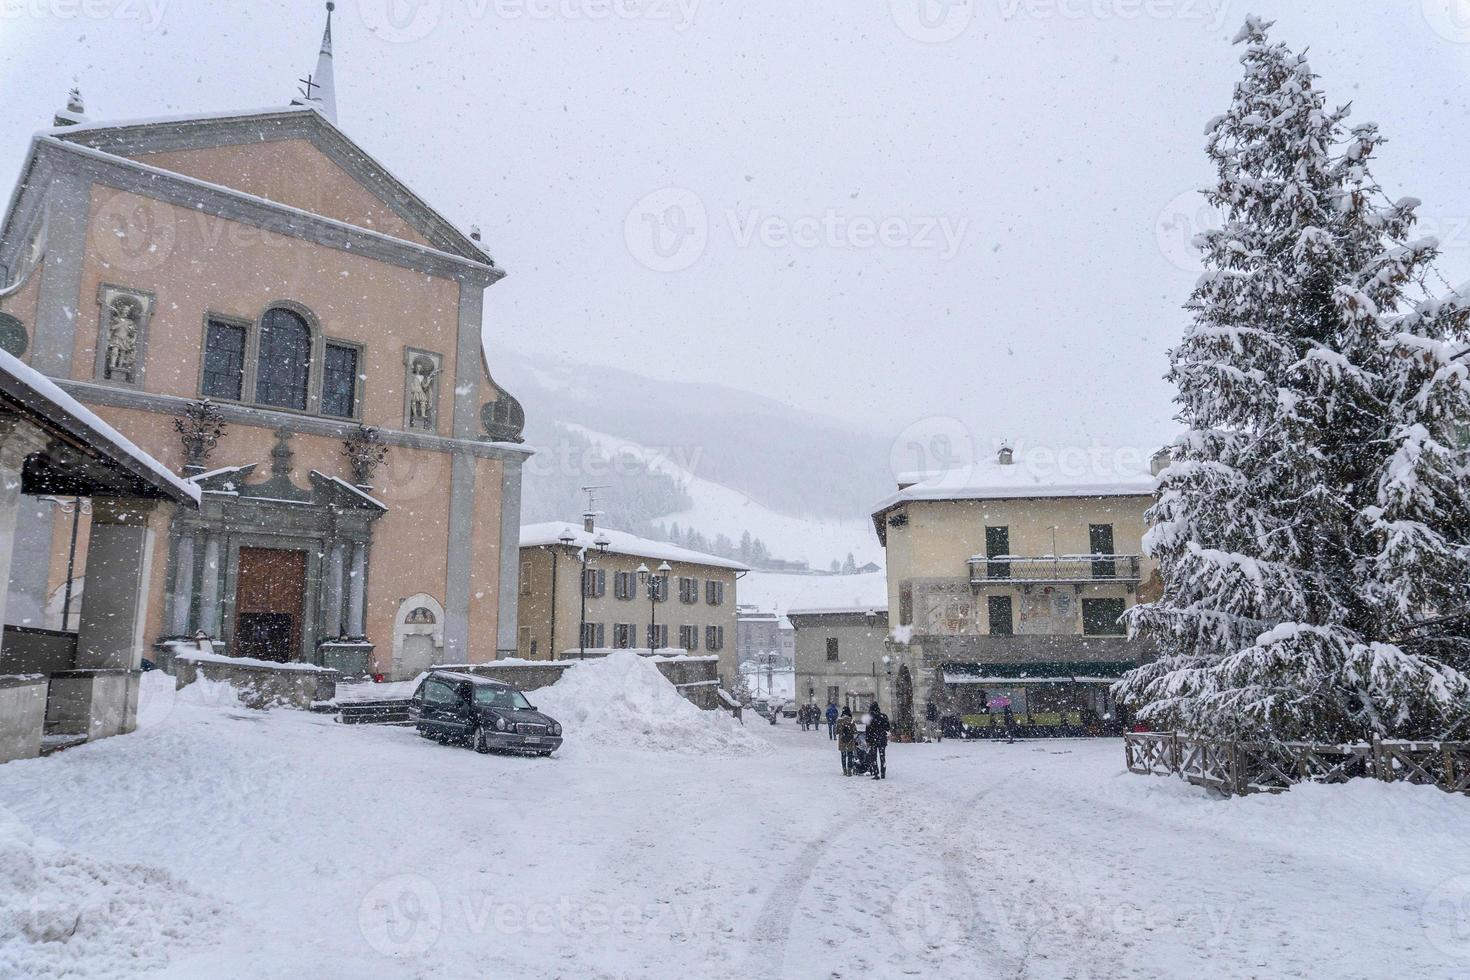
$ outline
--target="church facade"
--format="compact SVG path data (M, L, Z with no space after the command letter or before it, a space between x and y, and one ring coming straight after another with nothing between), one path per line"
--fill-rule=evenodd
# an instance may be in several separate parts
M0 341L172 470L194 478L202 491L200 509L157 519L150 531L164 547L148 572L146 642L208 634L227 654L407 677L432 663L480 662L515 651L521 469L529 451L520 443L521 409L491 378L481 342L484 291L504 275L474 234L460 232L338 129L320 99L280 109L121 123L60 125L37 135L0 229ZM85 567L88 519L80 503L27 497L17 532L7 622L64 632L75 627L65 615L87 584L68 570Z

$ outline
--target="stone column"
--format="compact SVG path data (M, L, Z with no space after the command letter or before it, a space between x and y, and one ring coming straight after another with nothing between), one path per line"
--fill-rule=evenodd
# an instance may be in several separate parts
M334 639L340 637L343 631L342 607L344 578L344 545L338 542L331 545L328 556L326 607L323 614L325 636Z
M87 583L80 610L75 670L52 673L47 728L96 739L129 732L135 729L141 659L144 647L148 584L151 576L153 533L150 522L154 501L131 498L94 498L85 575Z
M83 592L78 631L77 666L81 669L112 669L135 670L140 667L149 574L151 570L152 536L149 521L154 505L152 501L135 499L95 498L86 564L87 586Z
M181 637L190 635L189 623L194 585L195 531L189 528L179 537L175 557L175 572L172 595L172 617L170 625L170 635Z
M201 601L198 627L212 638L219 638L221 577L223 572L220 558L221 552L220 536L213 532L206 532L200 587Z
M29 423L16 416L0 416L0 623L4 622L14 547L13 543L21 501L22 467L27 456L45 449L48 441L44 434Z
M352 551L348 607L348 626L347 631L351 636L358 637L365 635L364 610L366 566L366 545L362 542L353 542Z

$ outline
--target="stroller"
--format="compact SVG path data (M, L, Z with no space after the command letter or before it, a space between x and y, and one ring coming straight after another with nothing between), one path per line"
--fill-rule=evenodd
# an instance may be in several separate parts
M872 748L865 732L858 732L856 740L856 745L854 753L854 775L871 775L875 770L875 753Z

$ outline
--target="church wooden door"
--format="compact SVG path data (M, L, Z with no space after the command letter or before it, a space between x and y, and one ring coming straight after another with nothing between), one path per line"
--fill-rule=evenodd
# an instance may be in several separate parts
M255 548L240 548L239 555L236 601L235 655L243 657L280 662L300 660L306 580L307 556L305 551Z

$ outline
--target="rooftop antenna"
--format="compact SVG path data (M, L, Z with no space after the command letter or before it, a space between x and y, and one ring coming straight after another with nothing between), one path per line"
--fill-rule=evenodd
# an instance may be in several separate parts
M587 507L583 514L584 520L584 530L590 534L594 529L596 519L601 513L596 509L597 501L597 491L608 489L611 485L592 485L580 488L587 494Z

